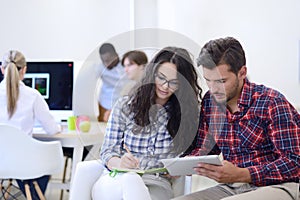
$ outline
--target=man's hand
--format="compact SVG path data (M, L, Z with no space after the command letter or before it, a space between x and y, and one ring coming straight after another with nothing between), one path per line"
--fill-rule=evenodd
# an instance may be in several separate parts
M212 165L203 163L199 163L195 169L198 175L206 176L207 177L215 180L220 183L227 183L242 182L249 183L251 182L251 178L250 173L247 168L241 168L237 167L230 162L226 161L223 161L223 165L221 166Z

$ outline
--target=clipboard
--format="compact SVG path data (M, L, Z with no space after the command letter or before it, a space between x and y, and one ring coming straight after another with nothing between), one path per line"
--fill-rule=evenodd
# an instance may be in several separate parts
M222 153L219 155L215 155L195 156L181 157L166 159L162 159L160 160L164 165L170 175L174 176L189 175L195 174L194 167L196 167L199 162L215 165L221 166L222 165L223 157Z

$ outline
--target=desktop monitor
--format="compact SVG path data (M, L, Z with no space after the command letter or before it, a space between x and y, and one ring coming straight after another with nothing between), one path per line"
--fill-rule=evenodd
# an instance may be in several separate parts
M26 73L23 80L24 84L35 89L39 91L41 94L46 100L49 99L50 85L50 74L48 73Z
M0 72L0 83L2 81L4 77L3 76L2 72ZM1 67L1 63L0 61L0 65Z
M72 113L73 84L74 68L74 63L71 61L62 61L58 62L57 61L53 62L27 62L27 71L24 78L23 82L28 86L38 90L46 101L49 107L50 111L54 116L56 121L59 122L62 120L66 120ZM2 80L4 75L0 74L0 83Z

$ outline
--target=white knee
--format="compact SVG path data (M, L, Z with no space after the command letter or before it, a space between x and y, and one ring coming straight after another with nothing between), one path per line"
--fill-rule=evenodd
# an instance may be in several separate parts
M147 200L151 200L150 194L149 191L140 175L139 175L135 173L124 173L121 178L121 182L123 190L123 199L126 200L141 200L139 199Z
M121 180L122 182L127 183L125 182L129 183L133 183L133 184L137 182L142 183L144 183L140 175L137 174L133 172L128 172L130 173L126 173L122 175Z
M119 181L115 178L108 175L103 175L94 185L92 191L92 196L94 200L110 200L112 199L117 200L121 200L123 192L122 187Z

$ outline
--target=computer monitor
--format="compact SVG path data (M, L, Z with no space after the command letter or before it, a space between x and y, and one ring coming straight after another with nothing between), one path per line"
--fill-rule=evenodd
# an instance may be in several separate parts
M50 111L53 115L58 123L62 120L67 120L68 116L72 115L73 89L74 63L71 61L56 61L48 62L40 61L38 62L27 62L27 71L24 78L23 82L28 86L37 89L42 95L45 99L49 107ZM0 80L1 82L3 78L1 73Z
M0 71L0 83L3 79L3 75ZM1 62L0 65L1 67Z
M48 73L26 73L24 77L23 82L28 86L34 88L40 92L41 94L46 100L49 99L50 85L50 74Z

